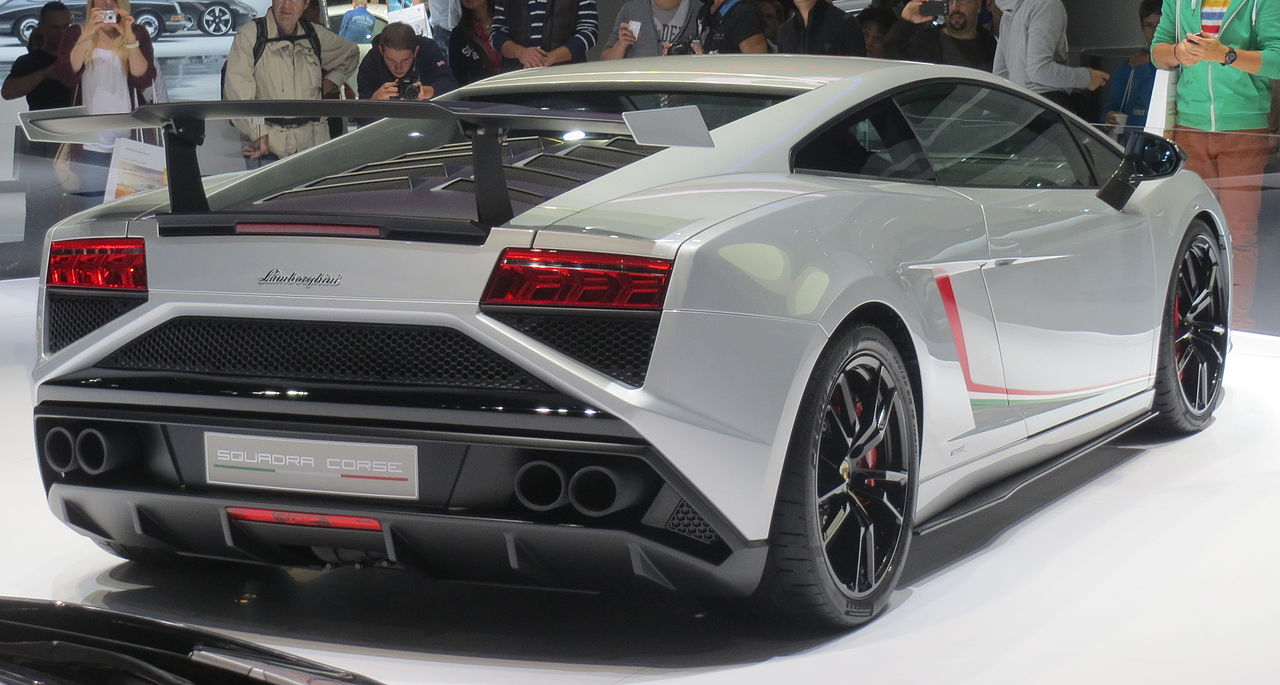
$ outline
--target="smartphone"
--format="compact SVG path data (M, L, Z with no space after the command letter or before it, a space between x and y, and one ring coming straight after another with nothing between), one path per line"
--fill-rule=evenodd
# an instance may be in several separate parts
M629 29L637 40L639 40L642 23L641 21L634 20L629 22Z
M922 4L919 9L921 16L926 17L934 16L935 17L947 15L949 11L948 4L945 0L939 0L935 1L927 1Z
M111 24L118 23L118 14L117 10L101 10L102 14L102 22Z

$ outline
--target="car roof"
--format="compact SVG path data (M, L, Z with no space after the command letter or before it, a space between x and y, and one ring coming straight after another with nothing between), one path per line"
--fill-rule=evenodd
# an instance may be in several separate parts
M489 89L503 92L534 91L553 92L569 86L588 89L643 88L666 83L674 90L702 89L717 90L781 91L798 94L847 78L887 69L902 69L909 63L861 58L794 55L699 55L693 56L639 58L593 62L514 71L492 77L463 88L467 97L476 97Z

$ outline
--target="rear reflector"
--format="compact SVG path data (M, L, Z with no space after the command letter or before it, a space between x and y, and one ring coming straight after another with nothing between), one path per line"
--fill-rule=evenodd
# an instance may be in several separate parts
M235 227L236 234L279 235L336 236L353 237L382 237L382 228L375 226L316 224L287 223L238 223Z
M665 259L596 253L508 248L502 253L483 295L482 304L497 305L527 305L658 310L662 307L673 261Z
M144 241L140 239L110 239L93 238L72 240L55 241L51 244L46 284L52 286L144 291L147 287Z
M238 507L227 507L226 512L231 519L245 521L314 527L372 531L382 531L381 522L373 518L339 515L334 515Z

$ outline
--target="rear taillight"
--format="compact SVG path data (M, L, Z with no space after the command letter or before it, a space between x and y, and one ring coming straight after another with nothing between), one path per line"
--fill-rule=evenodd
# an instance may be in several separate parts
M145 291L147 287L144 241L140 239L109 239L93 238L85 239L55 241L51 244L46 284L50 286L139 291Z
M366 517L299 512L242 507L226 507L226 511L230 519L254 522L313 527L346 529L351 530L380 531L382 527L378 520Z
M659 310L662 306L673 263L666 259L582 252L508 248L503 252L484 292L481 304L496 305L525 305Z

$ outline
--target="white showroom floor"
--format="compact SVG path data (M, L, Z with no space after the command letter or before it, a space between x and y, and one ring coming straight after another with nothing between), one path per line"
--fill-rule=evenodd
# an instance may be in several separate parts
M1201 434L1168 444L1144 444L1139 437L1095 452L993 509L916 541L895 606L868 627L837 637L799 637L747 624L689 602L651 597L606 597L430 583L412 574L390 571L285 571L214 565L192 571L161 571L121 562L63 526L47 509L36 469L31 433L29 368L33 353L34 282L0 282L0 595L61 599L181 621L232 633L392 683L580 685L663 682L746 685L827 681L890 684L1116 683L1203 684L1280 683L1275 651L1280 640L1280 454L1280 400L1280 338L1237 334L1228 368L1227 395L1214 424Z

